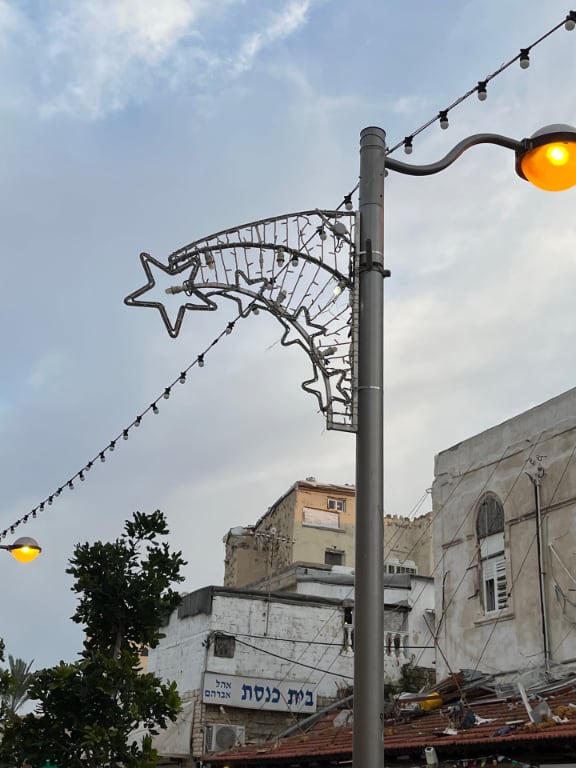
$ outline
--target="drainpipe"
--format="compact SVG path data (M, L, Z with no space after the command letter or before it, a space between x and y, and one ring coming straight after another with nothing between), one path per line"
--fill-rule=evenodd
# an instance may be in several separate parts
M539 580L539 591L542 626L544 658L545 670L547 677L550 673L550 665L551 659L550 652L549 627L545 585L545 574L543 562L543 536L542 519L541 496L541 481L544 474L543 466L539 465L535 476L529 475L534 487L536 514L536 529L537 557Z

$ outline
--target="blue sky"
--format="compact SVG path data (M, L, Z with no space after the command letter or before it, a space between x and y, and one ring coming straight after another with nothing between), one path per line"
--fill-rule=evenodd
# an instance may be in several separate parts
M293 0L0 0L0 242L2 246L0 424L1 527L15 521L69 478L154 399L227 323L226 311L187 317L180 338L169 339L156 312L128 309L122 299L143 283L138 254L144 250L161 259L183 244L227 227L282 213L337 205L357 181L359 132L367 125L381 125L395 144L565 17L570 6L533 0L483 1ZM407 515L432 481L434 453L575 385L573 343L575 258L574 191L559 195L541 193L515 178L511 152L482 146L437 178L419 179L388 176L386 195L386 261L394 276L386 284L386 512ZM314 400L299 389L309 369L301 354L278 347L279 326L261 314L224 339L166 405L83 482L16 533L36 536L45 549L39 561L25 568L4 557L1 632L9 652L43 665L74 657L81 644L80 630L68 621L74 605L65 568L75 542L116 537L131 511L162 509L188 562L186 589L222 581L223 536L231 526L254 522L293 481L312 475L326 482L354 482L354 442L350 435L326 432ZM551 122L576 123L573 83L576 72L576 36L561 29L534 50L528 71L514 65L490 84L487 102L471 98L451 114L448 132L433 126L417 138L411 162L433 162L467 134L489 130L520 138Z

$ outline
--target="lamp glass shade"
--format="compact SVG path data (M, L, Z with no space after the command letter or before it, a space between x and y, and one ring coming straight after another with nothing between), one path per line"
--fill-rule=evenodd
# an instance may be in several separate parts
M552 141L528 150L520 160L521 171L527 179L538 188L548 191L562 191L570 188L576 184L576 141Z
M30 537L21 537L14 542L10 548L10 552L17 561L24 563L30 562L36 558L41 552L41 548L35 540Z

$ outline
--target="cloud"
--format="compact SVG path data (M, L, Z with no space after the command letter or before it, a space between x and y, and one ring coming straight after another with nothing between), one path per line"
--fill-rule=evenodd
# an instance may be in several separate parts
M64 114L94 121L133 104L145 103L156 92L185 88L201 98L213 86L216 77L222 85L252 68L259 54L270 45L287 37L305 24L313 0L277 0L275 11L252 3L251 13L247 13L248 3L240 0L74 0L47 3L40 14L27 16L8 0L0 0L0 54L4 54L4 81L13 85L13 78L6 78L6 68L18 71L20 89L29 95L26 104L47 119ZM23 98L15 99L14 94L6 93L0 97L4 107L22 106ZM231 58L228 51L239 51Z
M169 67L171 58L179 45L197 35L196 26L209 11L210 5L204 0L164 0L160 3L143 0L75 0L50 17L47 24L47 46L45 53L51 80L48 88L55 94L43 104L43 113L49 116L59 112L82 113L91 118L97 118L109 111L120 109L131 101L140 100L146 92L154 75Z
M276 42L285 38L301 27L306 22L308 13L312 5L312 0L291 0L280 13L271 16L266 25L262 29L247 36L236 55L233 65L234 71L238 74L242 73L251 68L255 59L262 49Z

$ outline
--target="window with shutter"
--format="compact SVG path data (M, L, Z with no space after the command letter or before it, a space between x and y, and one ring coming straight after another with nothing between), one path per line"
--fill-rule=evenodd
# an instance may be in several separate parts
M484 560L482 564L482 572L484 603L484 608L486 613L500 610L507 607L507 589L506 562L505 557L501 556Z
M480 561L480 571L482 582L480 593L485 614L489 614L507 608L508 600L507 575L507 565L505 551L504 528L504 511L501 501L493 494L486 494L479 504L476 520L476 530L478 538L478 549Z

